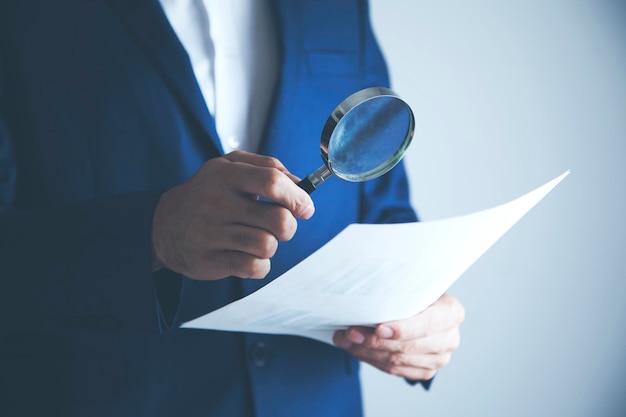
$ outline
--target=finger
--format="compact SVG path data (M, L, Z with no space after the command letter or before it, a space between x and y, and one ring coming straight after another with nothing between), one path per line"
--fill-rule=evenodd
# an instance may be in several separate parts
M451 358L452 352L428 354L408 354L400 352L372 349L362 345L352 345L345 350L360 360L391 374L403 376L412 379L430 379L435 372L448 364ZM430 371L431 376L423 375L424 371ZM335 343L339 345L337 337L334 338Z
M224 156L227 159L232 162L242 162L261 167L274 168L282 172L290 178L296 184L302 179L289 172L279 159L273 157L260 155L243 151L234 151Z
M401 320L380 324L376 328L376 334L383 339L410 340L421 338L444 332L452 328L457 327L462 323L465 317L465 312L463 307L457 299L446 293L433 304L421 313L404 320Z
M217 252L211 252L211 256L204 258L204 262L199 262L194 270L190 272L189 277L195 279L203 280L208 279L217 279L214 277L222 277L233 276L241 278L254 278L258 279L263 278L270 272L271 264L269 259L262 259L244 252L234 251L221 251Z
M286 241L291 239L294 235L297 229L297 221L290 211L283 207L274 203L243 198L239 203L234 206L231 213L233 222L236 223L265 230L273 235L280 241Z
M245 163L256 166L260 167L273 168L280 170L279 171L287 173L288 171L284 165L276 158L257 154L239 150L238 150L225 155L222 157L232 162L238 162Z
M458 326L444 332L424 338L420 338L408 341L402 340L384 339L380 338L372 332L368 334L356 329L348 329L347 334L343 336L339 335L337 340L341 343L340 347L345 348L349 348L353 345L360 345L363 349L368 349L389 352L394 352L411 355L437 354L453 352L460 346L460 332ZM361 338L354 335L357 332L365 335Z
M455 327L443 333L424 338L417 339L411 342L406 342L397 350L404 353L411 354L433 354L450 353L455 351L459 348L461 338L459 328Z
M310 218L314 212L314 204L309 195L299 187L294 182L286 173L275 167L258 166L247 163L237 162L233 162L237 168L231 177L224 180L231 182L231 186L238 189L243 193L249 195L256 195L280 205L286 208L296 217L306 219Z
M240 225L235 225L227 229L223 238L223 247L219 248L222 250L236 251L246 253L262 259L268 259L274 256L278 247L278 242L275 235L265 230L257 228Z
M452 354L450 353L415 355L408 355L400 353L392 353L384 351L369 350L359 347L354 349L351 353L360 360L382 369L390 373L395 374L395 370L399 368L414 368L429 369L435 371L441 369L449 364Z
M339 330L334 333L333 337L333 341L337 346L346 350L352 347L352 345L359 345L365 343L366 340L374 335L374 329L365 327L356 326L352 326L347 329L343 330Z
M386 368L383 366L379 366L375 364L370 364L373 366L384 372L414 381L427 381L433 378L436 374L437 370L428 369L424 368L402 367L398 367Z

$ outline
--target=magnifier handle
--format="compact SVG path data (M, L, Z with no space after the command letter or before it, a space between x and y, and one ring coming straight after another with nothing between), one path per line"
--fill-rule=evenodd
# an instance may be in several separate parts
M332 176L332 172L324 165L318 169L296 184L304 190L309 194L316 190L318 186L331 176Z
M313 184L309 178L310 177L306 177L296 184L309 194L316 190L316 186L314 185Z

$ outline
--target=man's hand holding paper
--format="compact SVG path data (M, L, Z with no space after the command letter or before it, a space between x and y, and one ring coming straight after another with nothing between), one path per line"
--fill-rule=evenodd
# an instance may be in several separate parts
M412 380L430 380L438 370L446 366L450 360L452 354L460 345L460 327L465 315L464 308L457 299L446 293L424 311L407 319L379 324L375 328L359 326L350 327L345 330L335 331L333 342L359 359L385 372Z
M552 190L570 172L567 172L540 187L508 203L472 214L436 221L399 224L353 224L306 259L255 293L208 314L186 323L182 327L259 333L299 335L342 347L363 361L388 372L412 379L427 379L448 362L452 351L458 347L459 338L458 329L464 317L463 308L457 300L446 293L449 287L506 232Z

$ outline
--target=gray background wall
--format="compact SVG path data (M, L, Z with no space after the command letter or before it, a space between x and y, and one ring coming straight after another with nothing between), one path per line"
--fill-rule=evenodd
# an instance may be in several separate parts
M470 269L450 290L466 306L467 318L462 328L462 344L449 366L440 372L430 393L406 386L402 381L366 366L362 371L367 417L390 416L626 416L626 230L624 218L626 207L626 0L483 0L461 1L372 0L372 19L391 69L393 87L413 106L417 117L416 139L406 160L412 183L412 198L424 221L468 213L503 203L536 187L571 168L572 173Z

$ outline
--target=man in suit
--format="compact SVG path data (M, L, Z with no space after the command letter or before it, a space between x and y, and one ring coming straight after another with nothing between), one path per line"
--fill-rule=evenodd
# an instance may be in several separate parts
M371 29L366 1L267 1L266 22L275 32L275 76L262 120L252 133L260 136L252 152L243 152L220 131L220 100L205 91L187 41L166 1L146 0L74 0L21 2L10 0L0 4L0 298L2 323L0 415L26 415L44 411L57 415L357 416L362 413L357 358L414 382L428 382L456 348L463 307L448 294L419 316L370 328L353 327L334 335L337 348L299 337L183 330L178 325L255 291L320 247L349 224L417 221L409 202L406 175L401 164L380 179L360 184L331 180L311 198L296 186L294 172L303 175L318 167L319 131L330 111L346 96L365 87L389 84L385 64ZM216 99L213 110L207 96Z

